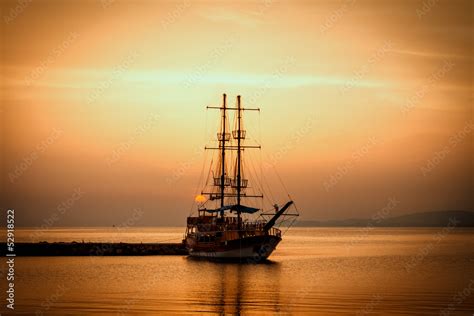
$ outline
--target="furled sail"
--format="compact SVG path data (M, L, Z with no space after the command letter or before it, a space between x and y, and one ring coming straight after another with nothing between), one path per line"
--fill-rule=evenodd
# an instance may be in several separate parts
M252 214L258 211L259 211L259 209L242 205L235 204L233 205L226 205L217 209L207 209L204 211L211 213L219 212L228 210L233 211L239 211L242 213L247 213Z

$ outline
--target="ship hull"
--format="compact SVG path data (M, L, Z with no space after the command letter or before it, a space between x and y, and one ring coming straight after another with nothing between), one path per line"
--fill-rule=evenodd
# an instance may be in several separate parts
M281 237L266 235L268 236L255 236L232 240L225 242L216 244L202 243L198 242L193 238L187 238L186 243L190 256L198 258L220 260L247 262L251 263L264 261L269 257L281 240Z

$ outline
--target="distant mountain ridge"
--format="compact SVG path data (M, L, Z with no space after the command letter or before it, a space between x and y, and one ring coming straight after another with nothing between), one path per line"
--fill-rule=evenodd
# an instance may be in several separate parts
M448 211L437 211L413 213L394 217L382 218L375 219L369 218L357 218L338 220L328 220L324 221L312 220L301 220L296 222L296 226L303 227L364 227L368 226L377 227L441 227L451 225L449 226L464 227L474 227L474 211L461 211L452 210Z

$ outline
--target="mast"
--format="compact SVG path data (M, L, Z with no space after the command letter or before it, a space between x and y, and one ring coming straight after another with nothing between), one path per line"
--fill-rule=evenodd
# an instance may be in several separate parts
M241 141L242 137L241 136L241 97L239 94L237 97L237 107L238 119L237 140L237 205L240 206L241 202L241 147ZM241 213L239 209L237 213L238 215L238 224L240 230L241 217Z
M221 207L225 206L224 205L224 201L225 181L225 152L226 130L226 94L223 94L222 123L223 128L222 131L221 152L221 181L220 185L221 201ZM224 215L224 211L221 211L221 217L225 216Z
M220 160L219 169L213 177L213 185L218 188L219 194L212 190L209 192L201 191L201 194L206 194L210 196L210 200L220 200L220 215L224 218L224 211L229 209L229 205L225 206L225 197L237 198L236 205L232 207L239 209L241 205L241 201L242 197L251 198L263 198L262 194L250 195L245 193L245 189L248 185L248 180L241 177L243 176L242 151L246 148L260 148L260 145L242 145L245 138L246 132L243 128L242 115L243 111L260 111L260 108L242 108L240 100L240 96L237 96L237 107L228 107L226 103L226 94L223 94L223 104L220 106L207 106L207 109L217 109L221 110L221 129L217 134L218 146L212 147L205 146L205 150L218 150ZM233 173L232 178L225 173L225 151L237 150L237 155L236 164ZM237 119L235 129L227 133L228 126L227 122L227 111L237 111L237 115L233 117ZM237 143L235 146L233 143L225 145L231 138L236 139ZM225 192L226 186L230 186L234 190L231 192ZM242 211L236 209L240 221Z

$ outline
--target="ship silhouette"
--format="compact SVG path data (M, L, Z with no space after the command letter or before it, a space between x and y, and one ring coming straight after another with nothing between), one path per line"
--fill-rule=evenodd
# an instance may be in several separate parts
M224 94L222 106L215 107L211 106L206 108L221 110L220 127L215 140L218 145L213 147L206 147L206 150L215 150L217 163L214 167L212 161L209 167L208 178L201 193L196 199L198 203L197 216L188 216L184 242L190 256L209 259L255 262L260 262L265 260L270 256L282 239L282 232L279 226L284 218L292 217L291 225L298 214L294 206L295 212L288 211L295 204L291 199L280 207L274 203L271 212L266 212L258 207L247 205L251 200L263 199L263 194L247 193L250 186L244 166L243 151L251 149L260 149L259 145L244 145L247 133L243 125L243 111L261 111L257 108L245 108L241 106L241 97L237 95L237 103L235 107L228 107L226 103L226 94ZM228 111L234 111L234 129L230 133Z

